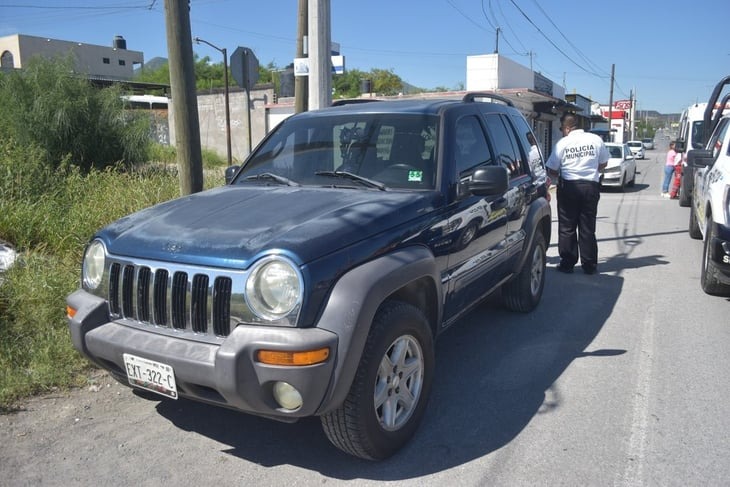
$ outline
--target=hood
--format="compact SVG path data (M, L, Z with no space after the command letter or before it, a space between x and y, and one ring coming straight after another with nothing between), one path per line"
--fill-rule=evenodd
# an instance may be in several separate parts
M111 254L130 257L217 267L244 268L255 258L267 250L283 251L302 264L417 218L432 208L436 192L406 192L320 188L234 185L222 187L169 201L127 216L109 225L98 234Z

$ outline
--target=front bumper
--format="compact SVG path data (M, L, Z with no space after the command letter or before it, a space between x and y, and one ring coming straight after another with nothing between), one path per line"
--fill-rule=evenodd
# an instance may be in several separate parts
M318 328L299 328L238 325L227 337L214 339L203 337L198 341L168 329L157 329L126 320L110 321L107 301L79 289L68 297L67 304L77 311L68 322L74 346L92 361L107 370L119 381L128 384L122 354L128 353L169 365L173 368L179 396L236 409L249 413L289 421L315 414L320 408L332 384L338 341L337 334ZM255 361L256 353L260 349L284 351L314 350L328 346L331 352L329 359L322 363L305 366L272 366ZM273 385L280 381L286 382L296 388L302 395L303 405L294 412L280 407L273 398Z
M622 187L622 173L619 171L612 171L610 172L604 172L600 178L600 182L601 186L610 187Z

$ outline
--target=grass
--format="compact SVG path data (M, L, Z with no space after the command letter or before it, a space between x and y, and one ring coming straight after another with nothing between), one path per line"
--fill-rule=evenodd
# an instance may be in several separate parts
M86 176L74 171L49 181L42 192L18 190L18 185L0 188L5 196L0 201L0 239L12 244L18 253L17 261L2 277L0 288L0 411L13 410L23 398L31 395L85 384L91 364L72 347L65 316L65 298L78 287L83 249L90 236L99 228L129 213L179 196L179 179L168 149L160 148L154 163L130 172L110 171L93 171ZM225 161L217 156L205 155L205 188L223 185ZM0 170L4 169L12 158L3 159L4 154L0 154Z

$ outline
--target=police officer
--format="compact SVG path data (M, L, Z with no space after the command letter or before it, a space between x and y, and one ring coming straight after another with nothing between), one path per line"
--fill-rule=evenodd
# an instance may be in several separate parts
M575 114L565 114L561 119L561 130L564 136L556 144L546 164L549 174L553 178L559 178L557 193L559 228L559 236L558 247L561 260L557 270L570 274L580 258L583 271L587 274L595 274L597 270L598 249L595 235L597 208L600 197L600 173L605 167L610 156L608 150L600 137L578 128Z

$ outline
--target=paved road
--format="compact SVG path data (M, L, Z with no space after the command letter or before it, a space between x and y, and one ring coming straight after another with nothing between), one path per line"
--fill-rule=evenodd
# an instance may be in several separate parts
M316 419L288 425L184 401L161 402L145 400L100 374L92 388L33 399L24 412L0 417L0 485L158 485L169 482L184 485L308 486L320 484L345 485L481 486L485 485L654 486L727 485L730 478L729 300L703 294L699 284L701 244L687 236L688 209L659 196L665 147L660 146L640 162L636 187L625 192L605 191L599 206L599 275L561 274L552 269L559 262L554 242L548 251L549 266L544 300L536 311L528 315L513 314L488 301L442 337L437 346L437 375L428 412L414 440L396 457L376 464L345 456L327 442Z

